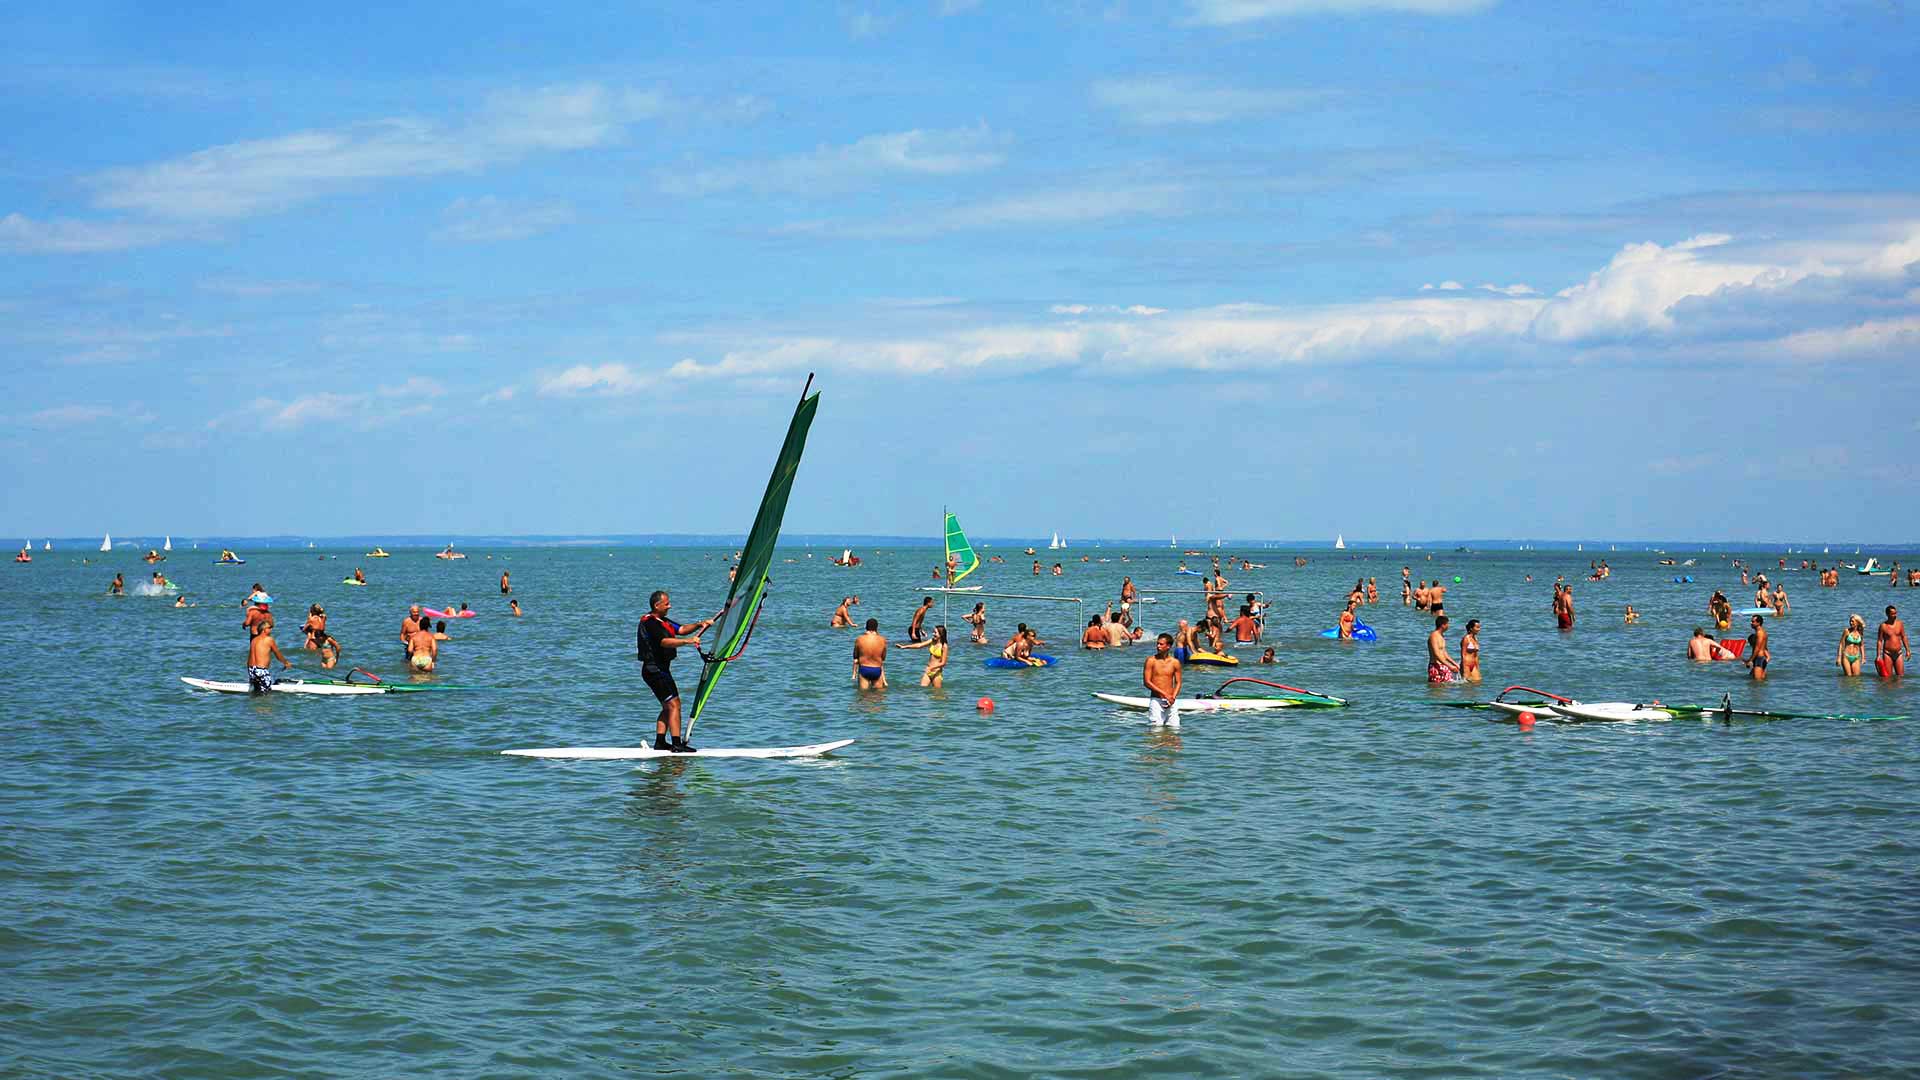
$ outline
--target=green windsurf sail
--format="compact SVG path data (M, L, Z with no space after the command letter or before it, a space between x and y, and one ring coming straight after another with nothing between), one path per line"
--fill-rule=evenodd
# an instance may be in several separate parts
M979 566L979 560L961 528L956 516L950 512L945 515L945 530L947 585L950 589Z
M766 581L794 478L804 451L808 431L816 413L819 395L806 396L813 377L809 375L742 553L725 605L710 629L715 646L712 651L700 650L704 664L684 731L689 737L726 666L744 651L761 608L766 588Z

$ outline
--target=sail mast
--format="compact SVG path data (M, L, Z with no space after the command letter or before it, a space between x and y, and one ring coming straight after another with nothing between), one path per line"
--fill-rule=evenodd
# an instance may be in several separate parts
M727 599L711 628L718 643L713 652L701 651L704 664L682 735L688 739L727 664L743 653L764 600L768 567L771 563L791 489L805 446L806 437L818 407L818 393L807 396L813 376L810 372L741 555Z

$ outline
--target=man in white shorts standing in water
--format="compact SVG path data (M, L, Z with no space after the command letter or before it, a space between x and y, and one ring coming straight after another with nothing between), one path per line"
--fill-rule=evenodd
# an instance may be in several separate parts
M1144 662L1143 681L1149 695L1149 726L1178 728L1177 701L1182 683L1181 663L1172 654L1173 636L1163 632L1157 638L1155 654Z

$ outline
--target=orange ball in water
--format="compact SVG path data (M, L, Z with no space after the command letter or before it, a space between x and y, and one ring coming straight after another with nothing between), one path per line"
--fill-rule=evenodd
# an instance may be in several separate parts
M995 704L991 698L982 696L977 702L977 710L984 712L991 712L995 709Z
M1523 731L1529 731L1534 728L1536 721L1536 715L1529 711L1525 711L1520 713L1517 718L1519 728Z

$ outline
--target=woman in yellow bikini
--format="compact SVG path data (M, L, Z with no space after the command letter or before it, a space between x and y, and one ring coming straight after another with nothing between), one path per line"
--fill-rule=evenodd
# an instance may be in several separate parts
M932 637L919 642L897 644L896 648L905 650L924 649L928 651L928 661L920 681L920 686L938 688L943 687L943 673L948 659L948 645L947 628L943 623L934 627Z

